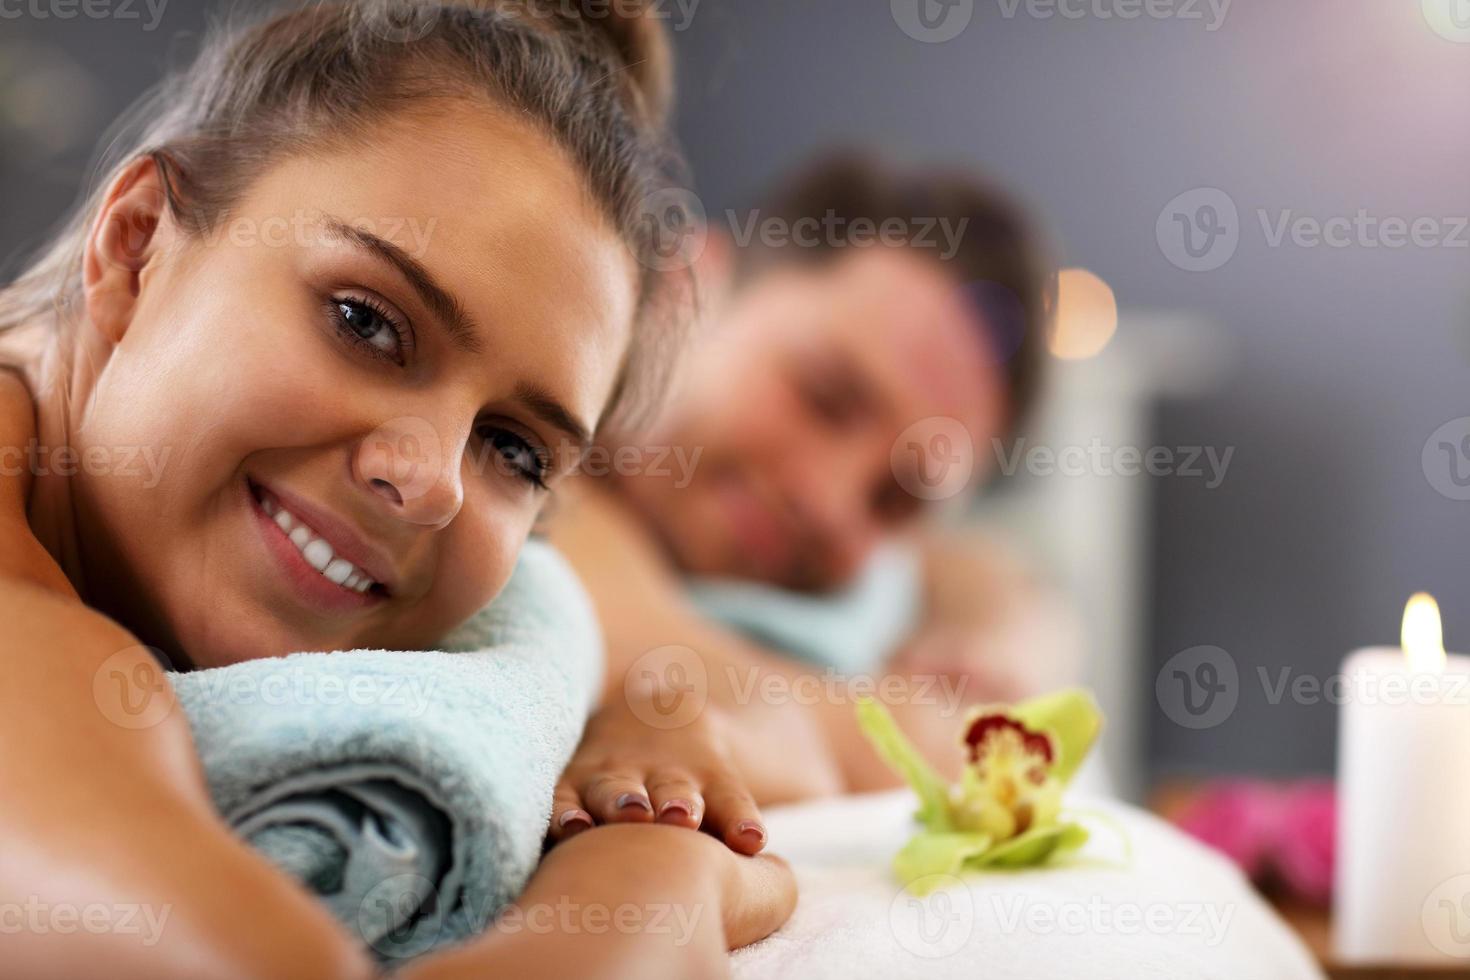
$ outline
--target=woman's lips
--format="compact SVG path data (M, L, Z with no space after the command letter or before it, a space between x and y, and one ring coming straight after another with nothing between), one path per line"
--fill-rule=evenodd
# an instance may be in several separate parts
M274 519L266 513L248 481L243 481L244 492L250 513L259 530L262 542L293 592L308 605L320 611L336 614L349 613L373 607L388 597L374 588L360 593L333 583L310 565Z

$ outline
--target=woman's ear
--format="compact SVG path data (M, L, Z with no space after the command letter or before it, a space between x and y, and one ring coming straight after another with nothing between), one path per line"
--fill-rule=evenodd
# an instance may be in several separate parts
M167 198L160 167L152 157L143 156L133 161L114 179L88 237L83 258L84 299L89 322L109 343L120 342L135 313L147 270L158 259L166 233L159 232L167 217Z

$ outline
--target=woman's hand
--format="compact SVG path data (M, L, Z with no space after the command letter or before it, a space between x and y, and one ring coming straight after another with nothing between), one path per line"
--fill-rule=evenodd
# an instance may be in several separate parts
M691 719L672 727L669 716L658 711L657 692L629 693L612 699L590 722L582 744L563 775L554 795L551 838L559 842L598 823L655 823L708 831L742 854L756 854L766 845L766 832L754 800L733 762L729 748L726 718L709 703Z
M790 917L797 896L791 870L776 857L738 855L711 837L666 826L603 826L580 834L549 852L524 892L480 937L418 960L394 974L402 980L461 980L489 975L524 976L575 976L584 980L635 976L649 980L728 976L728 951L756 941L775 931Z
M787 921L795 906L797 891L792 871L781 858L770 855L745 856L733 852L708 835L682 833L671 827L613 826L600 827L550 852L542 867L557 877L567 873L576 881L600 866L614 872L608 879L621 900L625 887L635 896L659 896L666 902L694 899L711 903L704 911L705 924L718 927L722 951L736 949L767 937ZM698 906L689 906L687 920L693 928Z

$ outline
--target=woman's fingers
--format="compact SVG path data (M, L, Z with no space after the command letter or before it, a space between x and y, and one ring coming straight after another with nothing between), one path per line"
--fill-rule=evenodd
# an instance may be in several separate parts
M705 788L706 816L704 827L719 837L733 850L748 855L756 854L765 846L767 835L759 810L743 782L731 773L718 775L709 781Z
M651 774L646 783L656 821L660 823L694 829L699 827L704 813L704 798L697 785L686 772L678 770L659 770Z
M581 796L570 781L563 777L554 791L551 821L549 835L554 842L559 842L579 832L591 828L595 822L584 806Z
M593 774L581 788L581 796L591 814L600 822L651 822L654 818L653 806L640 773L629 770L607 770Z

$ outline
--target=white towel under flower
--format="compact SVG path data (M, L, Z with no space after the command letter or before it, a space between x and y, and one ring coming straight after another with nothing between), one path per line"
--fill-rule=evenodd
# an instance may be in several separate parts
M920 978L924 980L1319 980L1323 976L1307 949L1229 862L1152 816L1118 802L1068 796L1068 809L1100 813L1106 818L1076 862L1060 867L1009 873L968 874L920 900L903 890L889 872L890 861L912 831L913 794L904 791L827 800L766 811L772 851L792 862L801 894L794 917L776 935L732 955L735 980L848 980ZM1109 824L1126 834L1132 854L1126 856Z

